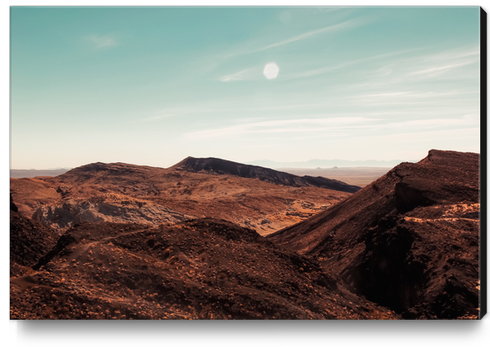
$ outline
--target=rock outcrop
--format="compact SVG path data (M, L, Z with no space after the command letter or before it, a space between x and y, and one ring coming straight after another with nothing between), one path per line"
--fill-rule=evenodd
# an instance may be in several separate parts
M80 223L89 222L135 223L136 224L156 226L163 224L167 225L191 219L195 219L196 217L179 213L161 205L148 203L144 201L135 200L107 201L100 197L87 200L75 200L71 199L64 201L59 205L53 205L40 207L33 215L34 220L62 231Z
M447 319L477 317L479 306L479 238L480 226L479 175L480 159L479 154L432 150L426 158L417 163L401 163L385 175L337 205L309 219L271 235L269 239L277 244L303 254L317 257L329 274L337 274L346 281L354 292L380 304L391 308L406 318L442 318Z

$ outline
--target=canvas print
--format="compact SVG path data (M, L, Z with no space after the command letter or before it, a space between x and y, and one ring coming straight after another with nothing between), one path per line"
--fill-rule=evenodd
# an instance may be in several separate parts
M18 7L10 7L10 48L11 139L10 172L10 320L390 320L479 319L486 313L484 223L481 219L483 168L481 153L484 86L481 29L486 23L485 12L476 7Z

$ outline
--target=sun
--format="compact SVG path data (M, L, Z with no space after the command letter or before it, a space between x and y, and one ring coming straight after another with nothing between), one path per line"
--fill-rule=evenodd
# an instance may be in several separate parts
M264 76L268 79L274 79L278 76L279 70L279 66L274 62L270 62L265 65L263 72Z

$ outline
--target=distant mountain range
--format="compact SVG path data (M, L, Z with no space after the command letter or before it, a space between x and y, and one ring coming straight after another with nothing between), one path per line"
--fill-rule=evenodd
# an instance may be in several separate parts
M10 177L13 178L31 178L41 176L58 176L70 170L66 168L58 168L56 169L37 170L35 169L11 169L10 172Z
M344 167L393 167L401 163L403 160L393 160L385 161L373 160L355 161L336 159L313 159L308 161L302 162L279 162L271 160L258 160L247 162L247 164L261 166L275 169L286 168L314 168L321 167L319 168Z
M293 168L321 168L344 167L393 167L401 163L401 160L380 161L376 160L354 161L335 159L330 160L326 159L313 159L305 162L280 162L272 160L257 160L244 163L240 165L246 164L251 165L274 169ZM31 178L39 176L58 176L70 170L72 168L53 168L51 169L40 170L32 169L10 169L10 178Z

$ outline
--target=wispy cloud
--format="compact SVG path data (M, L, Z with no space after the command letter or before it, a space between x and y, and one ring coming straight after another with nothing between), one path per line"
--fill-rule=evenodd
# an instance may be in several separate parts
M455 128L463 126L472 126L476 125L478 121L473 115L469 114L464 116L460 118L449 118L423 119L404 121L386 124L381 126L382 128L389 129L401 129L405 130L409 129L418 130L439 129L450 128L452 127Z
M249 122L241 123L215 129L210 129L197 131L186 134L186 137L193 138L202 138L231 137L240 135L284 133L304 133L319 132L329 130L339 129L346 126L356 126L368 122L376 121L377 120L364 117L332 117L330 118L316 118L298 119L276 120Z
M448 72L450 70L467 65L469 65L475 63L479 61L479 59L474 59L470 60L458 63L445 65L441 66L433 66L426 69L421 70L410 73L412 75L430 75Z
M167 118L172 117L175 115L173 114L160 114L158 115L157 115L145 118L138 119L133 122L139 123L142 122L152 122Z
M250 68L248 69L242 70L235 73L225 75L218 78L218 80L224 82L237 81L250 80L253 76L257 75L256 70L258 70L254 68Z
M292 79L309 77L323 74L347 67L356 63L357 62L345 62L347 63L338 64L338 65L321 68L302 72L289 76L288 75L288 79Z
M369 103L381 103L390 104L399 102L404 103L414 103L438 100L450 100L455 98L453 97L460 97L464 95L475 95L475 92L467 92L463 90L456 90L452 90L442 91L441 92L427 91L387 91L376 93L361 94L344 97L353 101L360 101L364 104Z
M368 134L364 136L357 136L356 139L358 143L362 143L369 142L375 135L375 142L384 146L385 144L402 143L413 144L415 140L418 142L441 142L442 139L447 143L454 143L454 139L459 138L464 138L467 145L467 150L479 152L479 137L480 127L467 127L463 129L457 128L442 129L426 128L417 129L413 128L407 131L398 133ZM438 148L437 146L431 146L427 149ZM451 149L451 146L449 146L443 149Z
M256 52L267 50L276 47L288 44L294 42L310 38L317 35L329 32L335 32L341 30L358 26L362 24L362 21L358 20L349 20L344 22L326 27L314 30L298 35L289 38L266 46L258 50Z
M336 24L321 28L313 30L297 35L276 42L263 44L255 43L253 46L243 47L225 56L227 58L240 55L256 53L268 50L274 48L290 44L296 42L308 39L324 34L328 33L332 33L357 27L366 24L367 20L359 18L349 20Z
M479 71L480 50L479 46L467 46L435 53L426 51L431 50L431 48L420 49L421 52L415 55L399 56L374 62L368 69L360 69L357 73L358 83L348 84L349 92L354 95L356 89L374 91L381 93L388 93L406 91L408 88L424 92L433 91L445 92L449 89L459 89L461 95L466 92L467 81L478 81ZM458 84L456 88L454 83L460 80L466 82ZM431 84L444 82L444 86ZM408 94L403 97L412 97L414 94Z
M254 120L217 128L196 131L185 134L185 137L191 139L206 139L227 138L240 136L283 134L294 134L295 137L307 134L313 135L317 134L321 136L335 137L350 136L354 133L358 134L395 132L439 130L446 129L458 129L472 127L478 124L478 118L476 114L468 114L460 117L450 118L437 118L406 120L402 120L387 122L381 119L358 116L331 117L323 118L290 119L259 121Z
M480 46L473 46L475 47L467 48L450 50L442 51L444 52L434 53L421 58L425 61L430 62L450 61L464 58L473 57L480 57Z
M404 50L377 55L354 60L331 66L327 66L322 68L310 70L288 75L281 76L281 79L286 80L309 77L323 74L355 65L367 62L395 56L415 51L415 49L411 49L409 50ZM218 78L221 82L252 80L256 80L263 77L261 73L260 74L261 67L257 67L246 69L234 73L225 75ZM270 45L262 49L263 50L309 37L325 31L332 26L306 33L275 44ZM389 74L392 70L383 72L385 75ZM341 24L347 25L346 22Z
M95 47L98 48L109 48L118 46L121 44L111 35L92 35L85 38Z
M363 96L369 98L378 97L389 97L407 95L412 93L409 92L387 92L387 93L369 94Z
M472 48L449 50L439 53L433 53L414 57L398 62L397 67L399 77L403 79L409 79L422 80L436 78L443 74L449 73L449 72L453 73L456 69L477 63L480 59L479 51L479 47L470 47ZM451 73L451 78L455 78L455 75Z
M286 77L286 79L292 79L308 77L313 76L320 75L331 72L337 70L372 61L378 61L408 53L415 51L417 49L411 49L407 50L403 50L376 55L362 58L344 62L336 65L300 72ZM391 67L387 66L382 68L383 75L387 75L392 72Z

